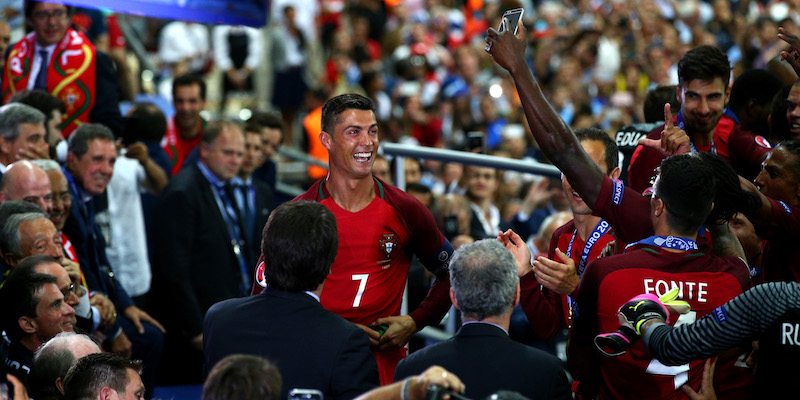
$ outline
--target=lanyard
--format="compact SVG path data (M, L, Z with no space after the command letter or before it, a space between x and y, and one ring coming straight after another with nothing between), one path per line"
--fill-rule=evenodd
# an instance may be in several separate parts
M678 115L677 116L677 123L678 127L682 130L685 130L684 125L685 127L682 115L682 111L679 111ZM712 136L710 153L717 155L717 152L715 144L714 137ZM696 146L693 141L692 142L690 138L690 146L691 152L698 152L698 150Z
M607 233L611 226L606 221L601 219L595 227L587 239L576 270L577 276L581 277L587 263L589 255L593 247L601 237ZM569 317L569 324L571 327L571 320L578 316L578 309L576 301L567 294L567 299L569 307L570 316ZM567 257L572 258L572 251L574 242L578 232L576 228L572 236L565 253Z
M595 227L587 239L576 270L578 277L581 277L587 263L589 255L593 247L601 237L607 233L611 226L606 221L601 219ZM572 236L565 254L567 257L571 258L573 245L578 232L576 229Z
M204 176L214 190L212 190L216 202L222 214L234 252L240 264L240 270L242 277L242 292L247 293L250 287L250 278L246 260L243 254L243 249L244 243L239 222L239 218L233 207L232 201L224 190L224 183L218 179L211 172L202 162L198 162L197 165Z
M695 250L699 249L695 241L690 239L672 236L652 236L637 242L633 243L626 246L626 251L632 246L636 244L646 244L664 248L675 249L684 251Z

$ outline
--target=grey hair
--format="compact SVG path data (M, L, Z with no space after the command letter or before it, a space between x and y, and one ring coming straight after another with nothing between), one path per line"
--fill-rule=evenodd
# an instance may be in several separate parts
M83 342L92 346L99 352L101 351L98 345L86 335L69 332L61 332L41 346L35 353L28 380L31 394L37 400L60 399L61 395L55 384L56 378L63 379L71 366L77 358L72 349L77 347Z
M32 212L28 213L16 214L9 217L0 231L0 247L5 252L9 252L19 259L23 258L21 246L21 236L19 229L22 223L35 221L39 219L48 219L47 215L45 213Z
M19 135L19 125L24 123L35 124L44 124L45 120L45 114L33 107L20 103L11 103L0 107L0 135L8 141L15 141Z
M458 305L464 317L481 320L491 317L500 316L509 311L513 303L519 278L517 274L516 261L511 252L495 239L484 239L461 247L454 253L450 266L450 281Z
M47 159L36 159L30 161L35 165L36 165L46 172L54 170L61 171L61 167L55 160Z
M97 139L114 143L114 136L110 129L103 125L96 123L84 123L79 126L70 136L68 140L68 151L81 158L88 150L90 141Z

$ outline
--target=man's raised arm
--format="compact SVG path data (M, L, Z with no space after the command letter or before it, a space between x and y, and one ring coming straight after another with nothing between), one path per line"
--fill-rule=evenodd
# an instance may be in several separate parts
M595 204L602 185L604 174L585 152L571 129L556 112L545 97L524 58L525 43L521 38L525 37L526 29L520 24L517 38L509 31L500 33L492 28L488 29L486 40L491 46L489 53L500 66L509 71L515 83L530 128L539 146L547 158L564 174L578 194L590 205Z

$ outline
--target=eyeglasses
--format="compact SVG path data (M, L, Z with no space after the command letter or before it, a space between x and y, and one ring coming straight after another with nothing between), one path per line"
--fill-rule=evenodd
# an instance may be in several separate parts
M32 19L36 22L40 23L48 21L51 18L58 20L64 19L67 15L67 10L56 10L50 13L42 11L36 12L32 14Z
M68 288L61 289L61 292L65 300L69 298L71 294L75 292L75 287L74 283L71 283Z

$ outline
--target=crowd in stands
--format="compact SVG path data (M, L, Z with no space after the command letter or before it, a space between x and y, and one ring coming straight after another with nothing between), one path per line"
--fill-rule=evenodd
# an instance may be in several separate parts
M678 317L678 326L708 317L724 323L724 304L759 283L800 281L800 259L792 252L800 221L800 3L774 0L270 0L266 27L258 28L160 20L49 2L19 0L0 17L0 296L0 380L38 399L95 398L111 391L149 400L155 387L205 383L205 399L228 398L230 384L251 387L251 398L283 398L294 388L318 389L330 398L423 398L430 382L477 399L506 388L530 398L570 398L569 383L578 398L634 398L644 390L656 397L756 398L775 382L744 367L745 363L781 363L775 352L796 355L797 333L789 347L775 339L790 326L800 332L797 307L775 317L785 328L763 329L713 364L696 360L671 368L650 357L639 327L616 330L618 307L640 292L662 295L675 286L693 310ZM556 166L561 178L429 159L400 158L383 153L379 142L455 150ZM463 326L448 343L434 345L412 335L426 326L437 327L452 304L450 319ZM519 35L497 31L505 10L524 7ZM595 348L595 335L613 345L632 348L608 359ZM504 371L541 368L524 388ZM305 320L258 312L259 307L311 316ZM299 164L290 153L303 153L318 163ZM407 280L408 312L399 312ZM92 380L102 369L114 382Z

